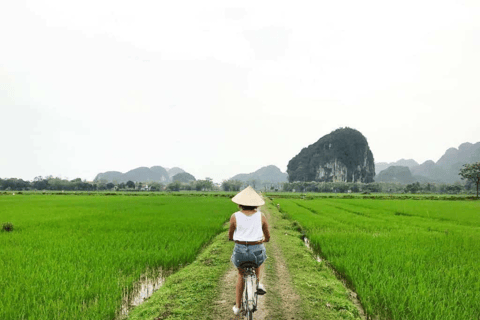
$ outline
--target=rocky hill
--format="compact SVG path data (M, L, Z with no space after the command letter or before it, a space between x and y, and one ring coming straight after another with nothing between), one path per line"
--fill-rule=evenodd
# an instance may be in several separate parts
M238 174L228 180L237 180L247 182L255 180L259 183L278 183L287 182L287 174L282 172L279 168L273 165L268 165L270 166L263 167L259 169L254 172L246 174Z
M401 159L399 160L391 163L383 162L379 162L375 163L375 171L377 176L381 171L382 171L386 169L391 166L402 166L410 168L410 169L419 165L415 160L411 159L405 160L407 159Z
M406 166L389 166L387 169L383 170L374 178L376 182L395 182L399 183L406 184L412 183L416 181L412 175L409 168Z
M123 173L122 172L114 171L109 171L107 172L106 172L98 174L97 175L94 180L95 181L104 180L108 182L116 181L119 182L123 182L119 180L123 179L122 178Z
M147 167L140 167L129 171L125 173L120 172L116 171L111 171L100 173L95 177L94 181L98 181L103 180L109 182L114 182L118 183L130 181L139 182L158 182L167 183L173 180L172 179L169 173L176 173L173 175L180 173L184 173L185 171L179 168L173 168L168 171L164 168L160 166L154 166L149 168Z
M185 171L182 169L178 167L172 167L174 168L166 169L170 178L170 180L172 180L174 176L180 173L184 173Z
M183 183L187 183L191 181L196 181L195 177L192 175L186 172L180 172L178 173L172 177L172 181L178 181Z
M366 139L359 131L349 128L340 128L321 138L315 143L301 150L300 153L290 160L287 167L288 178L290 182L299 181L353 182L372 182L375 174L375 167L373 155L369 147Z

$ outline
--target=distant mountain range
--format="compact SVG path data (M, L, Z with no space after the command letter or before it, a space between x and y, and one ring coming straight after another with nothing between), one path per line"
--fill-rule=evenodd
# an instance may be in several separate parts
M468 142L461 144L458 148L449 148L445 153L436 163L432 159L420 164L411 159L407 160L403 159L393 163L387 163L383 162L375 164L377 175L374 181L395 182L405 181L416 182L434 182L453 183L460 180L459 171L462 166L467 163L480 162L480 142L473 144ZM400 169L399 166L408 169L409 175L405 169Z
M385 162L381 162L375 163L375 172L377 176L381 171L382 171L392 166L401 166L411 168L419 165L415 160L411 159L405 160L407 159L401 159L397 161L389 163Z
M389 166L387 169L383 170L374 178L376 182L394 182L404 184L408 184L416 182L424 183L431 182L438 182L423 176L417 175L413 176L408 166Z
M474 144L470 143L463 143L457 148L449 148L445 153L436 163L430 159L419 165L414 159L401 159L395 162L389 163L383 162L375 163L375 181L407 183L417 182L422 182L453 183L460 180L459 171L464 164L469 163L480 162L480 141ZM169 183L173 181L173 176L185 172L183 169L176 167L169 169L160 166L140 167L124 173L116 171L108 171L97 175L93 181L103 180L107 182L115 182L119 183L128 181L141 182L155 181L165 183ZM272 164L261 168L251 173L238 174L230 178L232 180L238 180L247 183L255 182L257 186L261 185L288 182L288 175ZM193 176L187 179L194 180Z
M245 182L250 182L254 180L258 183L280 183L288 181L287 174L282 172L279 168L273 165L269 165L261 168L252 173L242 174L237 174L229 180L237 180Z
M102 173L97 174L94 181L98 181L103 180L109 182L116 182L118 183L130 181L137 182L158 182L169 183L176 174L185 172L183 169L176 167L169 169L159 166L154 166L149 168L147 167L140 167L129 171L125 173L120 172L116 171L109 171Z

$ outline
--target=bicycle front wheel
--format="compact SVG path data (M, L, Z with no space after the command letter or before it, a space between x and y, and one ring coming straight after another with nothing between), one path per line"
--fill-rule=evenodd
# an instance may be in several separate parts
M246 319L249 320L253 320L253 312L249 310L248 312L247 310Z

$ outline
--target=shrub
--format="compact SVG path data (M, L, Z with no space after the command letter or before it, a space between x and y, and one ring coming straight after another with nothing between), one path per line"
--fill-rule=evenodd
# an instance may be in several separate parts
M13 231L14 227L12 223L8 222L2 225L2 231L9 232Z

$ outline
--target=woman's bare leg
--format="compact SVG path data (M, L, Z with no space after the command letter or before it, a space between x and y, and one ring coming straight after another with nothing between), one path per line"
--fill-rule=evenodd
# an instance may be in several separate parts
M244 281L243 278L243 269L238 268L238 275L236 287L236 304L237 308L240 308L241 303L241 299L243 292Z
M260 267L256 268L255 267L255 271L257 279L257 283L260 282L261 282L261 276L263 276L263 271L262 273L263 267L263 263Z

